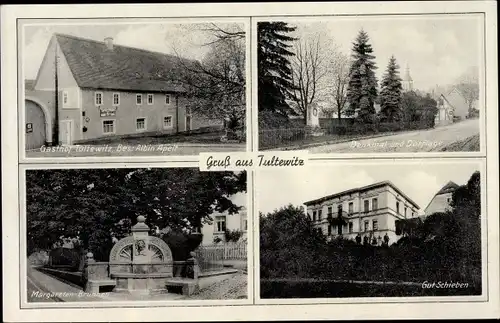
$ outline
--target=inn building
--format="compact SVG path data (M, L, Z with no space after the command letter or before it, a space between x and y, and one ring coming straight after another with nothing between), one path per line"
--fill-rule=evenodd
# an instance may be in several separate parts
M384 181L373 184L348 190L305 202L306 211L314 226L330 239L336 238L340 235L347 239L355 240L358 235L363 239L368 238L371 244L374 238L378 244L382 244L385 235L389 236L389 244L396 242L398 238L396 234L396 220L407 219L419 217L420 207L407 195L389 181Z
M196 113L196 104L186 96L186 89L176 81L175 73L180 73L179 60L185 65L193 66L198 62L142 49L116 45L110 37L98 41L62 34L53 34L35 80L25 80L25 149L36 149L44 145L69 145L94 141L98 139L113 137L142 136L148 134L174 134L208 127L223 128L223 118L209 118Z

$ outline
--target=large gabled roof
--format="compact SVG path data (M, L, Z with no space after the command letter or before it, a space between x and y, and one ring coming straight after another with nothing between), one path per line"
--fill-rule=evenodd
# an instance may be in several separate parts
M56 39L74 77L79 87L84 88L121 90L128 91L175 92L185 92L185 88L172 80L171 76L179 71L179 62L192 66L198 62L192 60L180 59L175 56L115 44L112 49L108 49L106 43L88 39L62 34L54 34Z
M383 181L379 182L365 186L352 189L344 191L312 200L302 203L307 206L310 205L321 203L328 200L348 194L356 193L365 191L384 186L389 186L402 196L418 209L420 209L417 203L410 198L398 188L390 181Z
M437 196L443 194L449 193L453 193L456 189L460 187L459 185L452 181L450 181L442 187L433 197L426 207L425 210L426 211L432 203L436 197Z
M452 181L449 181L446 185L441 188L436 194L437 195L448 193L451 193L455 191L455 190L460 186Z

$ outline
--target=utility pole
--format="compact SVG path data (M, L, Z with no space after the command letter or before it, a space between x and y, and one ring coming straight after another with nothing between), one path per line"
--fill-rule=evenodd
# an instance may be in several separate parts
M54 131L54 135L53 142L56 146L59 145L59 101L58 94L59 90L57 89L59 88L58 81L58 49L57 38L55 38L55 73L54 78L55 84L55 114Z

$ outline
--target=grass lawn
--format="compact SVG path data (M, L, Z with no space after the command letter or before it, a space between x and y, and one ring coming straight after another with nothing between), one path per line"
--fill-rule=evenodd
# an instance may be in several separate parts
M333 298L356 297L388 297L431 296L452 296L481 295L481 287L455 288L425 288L419 285L390 284L362 283L358 283L331 281L295 281L291 279L286 281L284 280L261 280L261 298Z

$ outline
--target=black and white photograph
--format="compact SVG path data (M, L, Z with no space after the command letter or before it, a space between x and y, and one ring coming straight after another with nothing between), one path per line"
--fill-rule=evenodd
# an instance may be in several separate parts
M260 234L260 298L267 299L391 297L453 296L482 296L482 256L484 252L481 235L485 211L481 206L481 163L472 161L438 163L429 161L424 163L388 163L323 165L298 171L265 172L260 170L256 176ZM287 194L272 194L286 190Z
M482 148L480 135L485 113L484 94L483 16L479 14L442 15L409 15L338 17L329 19L322 17L309 17L303 20L261 21L257 22L258 54L258 78L259 150L294 150L305 149L314 154L344 153L431 152L479 152Z
M47 302L157 301L235 300L248 298L247 265L247 187L246 172L201 172L196 168L82 168L78 169L27 169L25 174L26 182L26 249L20 251L26 260L26 294L28 304Z
M18 86L25 91L20 106L24 116L21 132L26 157L172 156L181 155L196 155L202 152L245 151L246 146L246 25L241 22L219 22L181 23L167 20L122 23L106 22L74 22L66 20L34 24L25 19L19 30L23 40L20 52L24 84Z
M97 322L168 321L172 322L283 321L500 318L500 225L499 204L497 4L493 0L453 1L370 1L171 3L0 5L2 140L2 197L3 313L7 322Z

